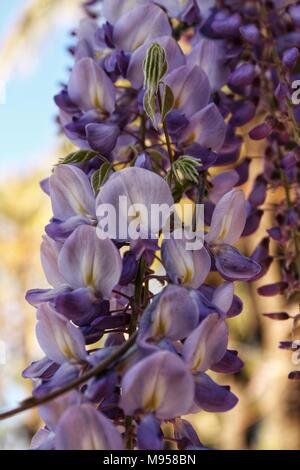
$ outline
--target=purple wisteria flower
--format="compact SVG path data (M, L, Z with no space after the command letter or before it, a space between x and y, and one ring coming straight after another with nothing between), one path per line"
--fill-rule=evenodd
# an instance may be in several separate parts
M286 86L298 59L299 9L283 4L272 12L266 2L263 16L256 1L249 10L241 1L180 0L103 0L100 19L93 11L96 1L85 3L85 11L91 16L80 22L73 51L74 63L68 82L54 99L58 107L61 130L78 149L59 162L41 186L51 199L53 217L46 227L41 248L41 262L51 288L29 290L26 298L37 310L37 338L44 356L24 370L23 376L34 380L34 404L44 403L38 408L45 425L33 438L32 448L66 450L162 450L167 448L166 423L174 432L173 445L179 449L204 449L191 423L183 417L193 413L230 411L239 400L229 387L217 384L216 375L238 373L244 364L236 351L229 349L228 319L241 313L244 303L234 292L234 281L249 282L263 277L274 258L269 253L269 239L263 239L252 253L243 254L236 247L241 237L250 236L259 226L268 189L284 188L287 199L278 205L273 224L267 234L279 243L281 252L289 251L280 283L260 287L261 295L292 294L299 288L300 279L298 222L300 209L297 181L299 170L299 143L295 126L298 119L286 97ZM247 183L251 158L242 156L245 131L253 140L266 139L264 166L246 197L243 185ZM195 209L189 224L166 211L174 204L188 202L190 206L204 205L203 234L199 233ZM187 228L201 244L190 250L185 230L178 238L178 228ZM260 98L267 77L272 96ZM160 208L158 217L151 217L153 208Z

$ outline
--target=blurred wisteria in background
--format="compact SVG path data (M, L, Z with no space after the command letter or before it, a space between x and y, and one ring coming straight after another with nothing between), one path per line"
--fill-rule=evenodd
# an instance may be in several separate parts
M24 293L33 286L46 287L40 266L39 249L41 234L50 216L50 205L48 199L39 189L38 182L49 174L49 167L57 162L57 157L68 154L73 147L59 134L55 119L57 113L51 97L60 89L58 79L65 80L70 62L68 48L73 46L74 40L70 32L84 14L78 0L35 0L27 3L20 0L9 3L12 9L0 5L1 30L0 39L0 81L5 84L4 102L0 107L1 130L0 153L1 170L0 183L0 339L6 346L6 363L0 366L0 408L11 406L31 393L30 383L21 378L21 371L41 354L33 333L36 321L33 309L24 301ZM293 368L291 352L277 349L278 342L290 337L290 325L283 322L272 322L262 314L268 312L285 311L292 314L297 310L297 303L292 299L287 306L282 296L262 297L257 294L257 288L280 280L279 265L275 261L264 278L250 284L236 282L237 294L244 298L243 314L229 322L230 334L230 349L237 350L246 365L239 373L226 379L239 397L239 405L225 414L201 413L190 418L206 446L224 449L300 449L300 382L287 380L287 372ZM0 448L28 448L32 436L41 425L35 410L0 423ZM252 158L249 178L242 188L248 197L256 177L262 172L262 160L256 156L263 154L265 143L246 138L240 155ZM239 249L249 256L272 225L272 213L266 209L258 231L252 239L244 238L239 242ZM269 193L264 205L268 208L277 203L285 196L280 188ZM252 121L239 129L242 135L246 135L257 123ZM274 253L273 241L269 252ZM210 174L217 175L215 167Z

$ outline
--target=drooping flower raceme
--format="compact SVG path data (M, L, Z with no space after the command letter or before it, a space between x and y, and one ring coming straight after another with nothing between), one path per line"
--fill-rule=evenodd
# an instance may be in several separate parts
M268 138L264 173L257 178L247 202L242 186L248 180L250 159L239 160L242 141L238 128L250 122L255 116L258 103L261 69L259 59L270 60L260 39L268 21L268 6L263 21L255 4L248 16L243 2L230 2L198 1L104 0L101 21L96 20L93 10L97 0L84 4L89 17L80 22L74 54L74 65L68 82L56 97L62 132L79 148L57 165L43 187L51 199L53 217L47 225L41 248L41 260L50 288L30 290L26 299L37 308L37 337L44 356L26 369L23 375L34 380L34 396L38 399L73 384L72 389L39 407L45 426L32 440L32 447L42 449L165 449L164 423L174 427L174 444L179 449L204 449L191 424L182 416L202 411L227 412L237 404L238 399L228 386L220 386L210 373L237 373L243 365L236 352L228 349L228 319L242 312L242 301L234 293L234 281L249 282L265 274L270 264L267 244L261 244L249 258L235 247L241 237L251 235L258 227L268 184L278 167L283 181L296 182L297 146L279 162L280 149L290 146L290 139L268 111L264 124L250 132L250 138ZM187 249L187 236L178 238L173 216L162 210L158 219L149 215L154 206L166 209L188 198L190 204L204 204L205 233L197 249ZM281 242L292 237L295 249L298 245L297 218L298 205L294 207L290 200L288 210L279 211L277 219L279 225L270 229L270 235ZM282 34L277 43L276 54L284 57L277 79L277 100L284 94L283 79L288 76L293 54L283 53L293 40L281 22L272 34ZM194 214L191 225L197 238L198 225ZM221 165L235 165L231 170L220 171ZM164 230L165 222L171 223L169 237ZM289 14L293 22L298 13L290 8ZM295 279L294 273L285 269L285 275ZM289 104L283 100L282 110Z

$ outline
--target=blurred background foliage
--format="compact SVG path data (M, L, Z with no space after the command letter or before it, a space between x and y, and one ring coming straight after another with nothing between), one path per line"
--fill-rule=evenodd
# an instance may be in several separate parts
M21 372L29 362L42 356L35 339L35 310L24 301L24 294L28 288L46 286L39 260L39 246L44 226L50 217L50 205L47 197L39 188L39 181L48 175L53 164L68 151L68 145L57 133L55 122L55 108L52 104L52 96L58 87L58 80L65 75L70 62L66 49L72 43L68 33L82 15L80 0L12 0L9 15L2 1L0 7L0 70L0 80L9 86L11 79L13 83L4 105L0 105L0 290L0 340L6 343L6 363L0 366L0 408L11 406L31 393L31 381L22 379ZM276 263L262 280L254 283L237 285L237 292L244 301L243 315L229 320L231 342L230 349L237 349L245 364L244 369L237 375L230 377L224 376L224 384L229 383L240 398L239 406L224 415L203 412L189 418L194 424L204 445L223 449L300 449L300 383L289 381L287 375L292 366L291 352L277 349L278 341L289 338L291 325L285 322L273 322L261 315L265 312L278 311L284 308L295 314L297 304L286 305L280 296L270 298L259 297L256 292L257 286L278 280ZM36 409L0 423L0 449L19 449L28 448L31 437L40 424ZM265 234L265 229L272 225L272 212L268 210L256 235L243 240L240 247L247 255L251 253ZM253 157L251 168L251 181L259 173L261 161L257 156L262 153L259 145L251 143L246 140L242 154ZM17 133L23 131L17 121L25 106L29 123L25 142ZM33 82L32 105L40 99L40 112L31 112L25 100ZM265 204L269 206L284 196L279 193L272 193ZM55 77L51 86L47 86L43 73ZM13 97L19 93L18 86L25 95L16 103ZM48 44L53 48L50 56L44 51ZM252 184L248 183L243 189L248 193ZM276 246L272 246L271 251L276 256ZM243 128L240 133L246 134L249 129ZM6 119L7 114L13 117L10 121ZM39 140L43 133L46 140ZM47 139L50 134L53 140Z

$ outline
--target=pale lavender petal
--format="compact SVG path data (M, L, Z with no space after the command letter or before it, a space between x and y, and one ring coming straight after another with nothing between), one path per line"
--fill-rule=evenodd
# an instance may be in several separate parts
M57 242L46 236L44 236L41 246L41 261L48 283L54 287L59 287L60 285L66 283L58 268L58 255L61 248L61 244Z
M171 35L172 30L167 16L163 10L156 5L150 3L138 6L121 17L116 23L114 27L113 38L114 43L118 49L130 52L134 51L151 39L154 41L158 36L166 36Z
M85 343L84 338L80 330L64 317L56 312L49 304L43 304L38 308L37 317L38 322L36 328L36 334L40 345L44 352L50 359L58 364L62 364L67 361L72 362L78 362L85 361L87 356L85 348Z
M202 147L211 149L215 151L220 150L224 142L226 134L226 125L222 116L216 105L214 103L210 103L204 108L196 113L190 118L190 122L181 137L181 141L187 144L191 144L193 142L199 143Z
M206 241L209 243L221 243L234 244L240 237L246 224L246 205L245 196L243 191L234 189L227 193L220 199L215 208L213 213L210 230L206 237Z
M208 79L206 73L197 65L185 65L174 70L166 76L165 81L171 87L175 100L175 107L185 114L188 118L203 108L208 104L210 97L210 88Z
M165 337L171 340L179 340L187 337L197 325L199 321L199 313L196 299L191 296L189 290L182 287L169 285L157 296L153 300L146 310L145 310L141 319L140 330L140 335L148 337Z
M211 314L201 322L201 324L190 335L185 341L184 344L182 353L185 360L193 372L204 371L210 368L214 364L221 360L226 352L228 340L228 330L225 321L220 318L218 314Z
M228 312L233 302L234 296L234 288L233 283L225 282L221 284L214 290L214 292L212 298L212 303L218 307L221 310L226 313Z
M195 47L192 50L188 57L188 63L199 65L205 72L209 80L212 91L219 90L226 82L230 71L226 63L226 53L224 40L214 40L203 37L202 36Z
M229 191L239 182L239 177L238 173L234 170L227 170L212 178L211 182L213 187L209 192L209 199L215 204Z
M123 445L121 437L119 432L109 419L108 419L99 411L93 406L89 404L82 404L73 406L67 409L60 420L57 427L55 441L55 449L60 450L123 450Z
M75 289L83 287L90 287L98 294L105 298L109 298L112 290L117 284L121 275L122 269L122 261L118 250L112 241L108 239L101 240L97 236L95 228L87 225L82 225L75 230L65 242L59 255L58 262L59 268L64 277L71 287Z
M122 16L137 6L142 3L146 3L150 0L103 0L103 4L102 11L103 15L109 22L113 24Z
M83 58L76 63L71 74L68 86L68 93L72 101L83 111L87 111L93 109L103 112L113 113L115 106L115 89L111 80L101 67L92 58Z
M160 229L166 221L166 218L148 220L151 213L151 205L157 205L166 204L169 208L173 203L173 198L169 187L166 181L160 176L148 170L142 168L130 167L114 173L102 187L99 193L96 202L97 212L98 216L102 204L109 204L116 208L117 221L121 219L121 223L125 228L124 238L128 236L127 229L132 222L136 223L142 233L150 233L156 236ZM136 214L136 217L132 216L128 217L128 208L136 204L143 205L146 210ZM120 197L124 198L127 205L127 209L120 206ZM117 235L119 235L120 226L118 224L117 231Z
M65 284L60 286L59 286L54 289L35 289L29 290L26 294L25 299L26 297L27 302L34 306L37 306L45 302L49 302L53 300L56 296L69 290L69 287Z
M194 386L193 377L182 360L175 354L168 351L158 351L143 359L128 370L125 374L122 380L122 394L120 404L126 414L131 415L137 411L142 409L146 412L153 413L159 418L164 419L170 419L188 412L192 405L194 394Z
M50 178L50 195L54 217L61 221L64 221L71 217L80 215L89 218L95 215L95 201L91 185L88 178L84 172L78 168L72 165L58 165L55 168L53 173Z
M55 434L45 428L42 428L33 436L30 445L30 449L33 450L53 450L54 448L54 440Z
M172 235L171 238L163 240L161 251L162 261L168 275L173 283L183 285L187 287L198 288L205 280L210 270L211 264L211 260L207 251L204 247L199 250L187 250L186 247L187 240L181 239L176 240Z
M62 395L57 398L39 406L39 413L41 417L45 423L48 429L55 431L56 426L60 418L68 407L76 404L80 404L81 400L84 397L76 390L72 390L67 393Z

